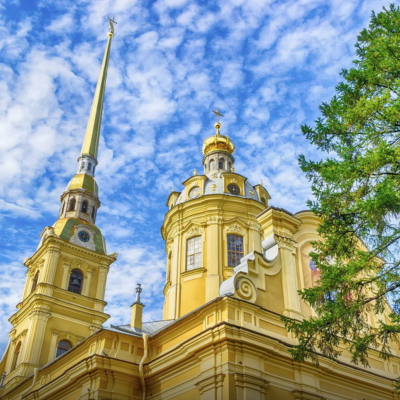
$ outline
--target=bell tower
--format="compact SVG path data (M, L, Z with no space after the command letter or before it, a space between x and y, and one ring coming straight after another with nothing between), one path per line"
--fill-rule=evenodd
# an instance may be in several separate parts
M7 373L3 384L8 389L14 387L38 368L52 361L98 330L109 317L103 310L106 304L104 300L106 281L110 265L116 260L116 254L107 255L105 240L100 230L95 224L97 211L101 204L95 177L104 95L111 44L114 33L114 20L109 20L110 26L99 78L97 84L76 173L61 196L61 205L59 217L53 226L44 228L40 236L40 243L35 253L23 263L28 268L26 282L21 302L17 306L17 311L10 319L12 326L9 345L0 364L0 374Z

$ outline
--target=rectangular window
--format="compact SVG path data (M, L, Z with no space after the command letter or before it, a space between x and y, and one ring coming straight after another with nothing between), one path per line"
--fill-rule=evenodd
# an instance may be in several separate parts
M199 268L201 268L201 251L202 253L201 246L202 238L201 236L197 236L187 240L187 256L186 269L187 271Z
M228 257L228 266L231 267L235 267L240 264L240 259L244 256L243 241L243 237L238 235L229 234L227 235Z

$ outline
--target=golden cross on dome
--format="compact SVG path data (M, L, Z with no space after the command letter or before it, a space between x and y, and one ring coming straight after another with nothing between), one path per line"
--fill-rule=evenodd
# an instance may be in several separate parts
M116 22L114 17L112 18L108 17L109 22L110 26L110 33L114 34L114 25L112 24L117 24L117 22Z
M217 118L217 122L219 122L219 117L223 117L225 116L220 113L218 108L215 109L217 110L213 110L211 111L215 114Z

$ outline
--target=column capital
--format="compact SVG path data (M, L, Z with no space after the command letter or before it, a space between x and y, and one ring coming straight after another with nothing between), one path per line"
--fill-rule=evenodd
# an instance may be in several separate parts
M44 311L39 310L35 310L31 312L29 318L31 319L36 318L44 321L48 321L51 317L51 313Z
M53 254L55 253L60 254L60 250L58 246L50 246L47 250L48 253Z
M278 235L279 234L274 234L274 238L279 247L287 249L294 252L297 246L297 242L293 239L291 237Z
M109 269L109 266L100 265L99 268L99 272L102 273L108 273Z

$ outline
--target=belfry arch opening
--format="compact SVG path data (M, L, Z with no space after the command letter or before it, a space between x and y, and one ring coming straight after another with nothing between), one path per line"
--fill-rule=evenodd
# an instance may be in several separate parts
M79 269L73 269L71 272L68 287L68 291L79 294L81 294L83 285L83 274L81 270Z

